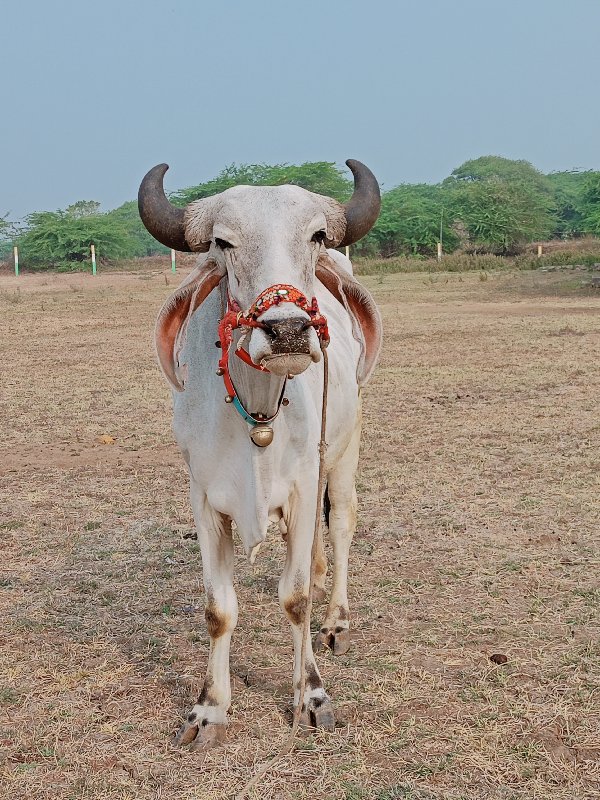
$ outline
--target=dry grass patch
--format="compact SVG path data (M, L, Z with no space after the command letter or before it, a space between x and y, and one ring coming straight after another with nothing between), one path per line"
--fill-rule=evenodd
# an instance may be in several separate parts
M587 800L600 794L599 617L600 510L598 505L600 300L556 274L503 272L481 281L477 275L399 275L365 279L381 304L387 333L382 364L366 394L365 435L359 483L360 523L351 559L352 650L342 658L322 657L322 672L340 715L336 733L310 736L261 783L255 798L343 798L347 800L513 800ZM2 279L1 395L0 528L1 545L0 783L10 799L96 800L232 797L262 760L282 742L288 731L292 654L291 638L276 598L284 546L274 534L253 567L239 557L236 574L241 611L232 654L234 698L227 748L201 757L171 747L170 736L198 691L208 654L198 549L193 539L185 470L170 435L170 399L153 360L151 334L156 309L174 284L171 275L159 271L147 274L35 276Z

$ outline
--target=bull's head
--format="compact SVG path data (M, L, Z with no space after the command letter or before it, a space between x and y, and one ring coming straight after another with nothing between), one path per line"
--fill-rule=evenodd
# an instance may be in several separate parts
M207 253L207 257L192 280L183 286L163 308L157 333L157 345L161 362L170 381L177 388L181 388L178 378L167 362L173 361L173 347L182 327L209 292L227 275L230 294L242 309L248 309L261 292L274 284L289 284L296 287L310 300L314 295L315 276L323 278L319 266L327 248L350 245L366 235L376 220L380 209L380 195L377 181L369 169L359 161L349 160L347 164L354 174L355 186L352 198L345 204L291 185L272 187L235 186L218 195L193 202L184 209L172 205L165 196L162 182L168 166L162 163L149 171L141 183L138 200L141 218L148 231L160 242L179 251ZM247 346L254 363L264 362L275 374L300 373L320 357L319 341L307 313L292 303L282 302L268 309L260 318L263 328L254 328ZM335 290L330 277L328 288Z

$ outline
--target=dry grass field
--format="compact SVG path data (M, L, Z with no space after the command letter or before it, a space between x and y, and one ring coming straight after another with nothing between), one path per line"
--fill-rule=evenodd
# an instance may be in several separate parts
M600 414L600 296L581 285L584 275L504 272L493 274L414 274L364 278L382 307L387 337L381 366L366 393L363 456L359 479L360 516L349 573L354 646L344 657L322 656L319 664L340 716L336 733L307 736L260 784L253 798L323 798L334 800L589 800L600 797ZM185 469L170 432L170 396L154 363L151 335L156 310L174 284L173 276L158 271L144 274L38 275L0 278L0 658L0 796L12 800L209 800L232 797L288 734L292 654L291 637L276 597L284 546L274 533L252 567L238 556L240 618L232 650L234 695L227 747L202 756L172 747L171 735L197 695L208 655L198 550L193 538ZM314 625L319 624L324 605L315 604Z

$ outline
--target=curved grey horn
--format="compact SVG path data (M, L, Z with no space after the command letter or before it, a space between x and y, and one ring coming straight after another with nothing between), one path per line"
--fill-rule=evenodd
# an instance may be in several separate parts
M167 164L160 164L150 169L141 182L138 194L138 206L141 219L149 233L160 242L170 248L185 252L192 252L185 238L184 209L171 204L164 193L163 182L164 175L169 168Z
M375 223L379 214L381 203L380 190L377 180L369 168L357 160L350 159L345 162L354 175L354 192L351 198L344 206L346 221L346 231L343 239L338 246L345 246L355 243L366 235Z

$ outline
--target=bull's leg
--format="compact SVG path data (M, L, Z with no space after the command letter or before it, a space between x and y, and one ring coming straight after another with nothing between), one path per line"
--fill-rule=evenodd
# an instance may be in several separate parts
M284 569L279 584L279 596L281 604L291 624L294 647L294 705L297 706L300 701L301 653L307 609L310 578L311 551L315 517L316 485L313 490L304 490L296 492L290 503L288 520L287 553ZM302 700L302 723L333 730L335 723L331 701L325 691L321 677L314 658L309 627L306 632L305 645L305 658L306 680L304 696Z
M315 563L315 574L313 586L313 598L320 601L326 599L326 592L325 585L327 570L327 559L324 548L323 537L323 526L321 523L317 535L317 543Z
M176 737L176 744L192 744L193 749L206 749L224 742L228 710L231 700L229 661L230 642L238 617L237 600L232 581L234 561L234 553L230 520L214 511L209 505L204 494L196 491L192 487L191 498L201 551L206 602L205 615L210 641L209 660L204 684L198 700L191 710Z
M333 576L331 596L325 620L315 640L316 649L331 648L336 655L344 654L350 647L349 618L349 610L347 588L349 551L356 525L357 499L355 487L355 477L358 461L361 429L359 416L354 433L346 451L336 466L328 473L328 491L331 506L329 516L329 531L333 548Z

